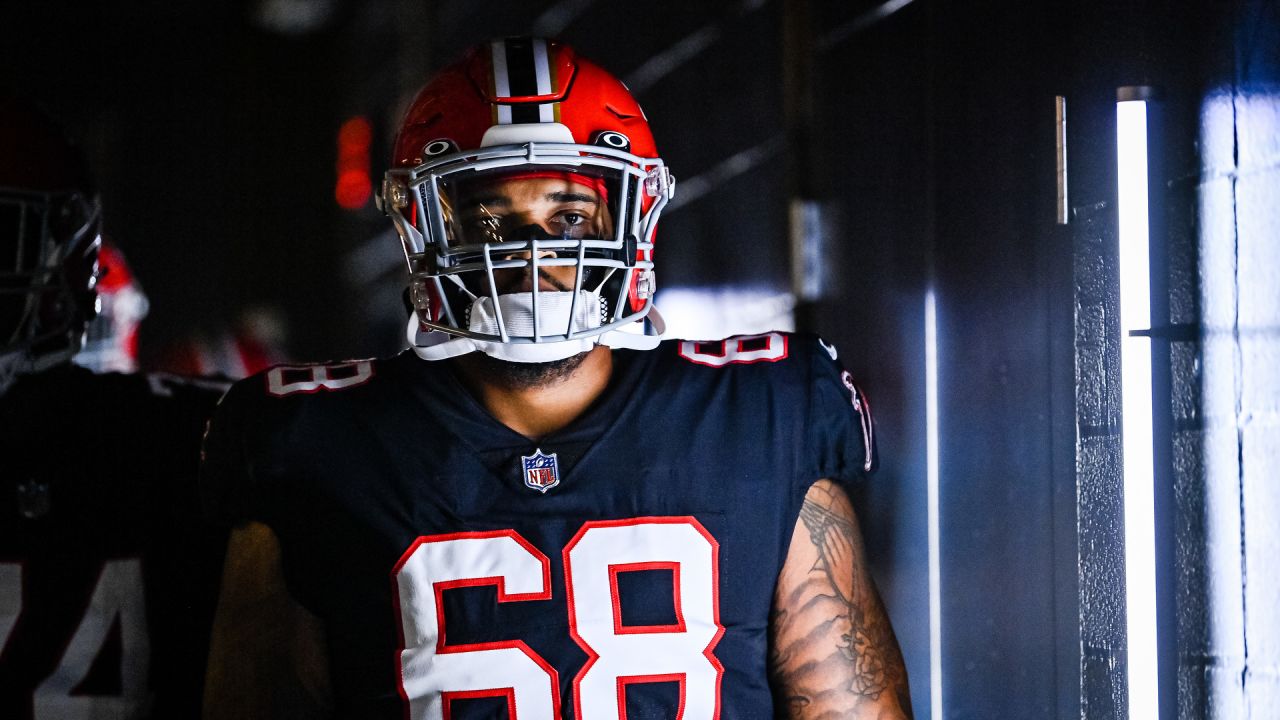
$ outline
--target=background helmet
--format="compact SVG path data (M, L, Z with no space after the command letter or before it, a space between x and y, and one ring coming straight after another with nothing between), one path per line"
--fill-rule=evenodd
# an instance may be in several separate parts
M534 38L510 38L474 47L457 63L442 70L416 96L403 119L394 147L393 167L386 173L379 202L402 238L410 273L410 339L421 356L436 359L478 350L503 359L532 362L568 357L598 344L643 348L655 346L663 329L654 308L653 242L658 216L673 194L674 182L657 152L643 111L620 80L559 42ZM607 205L607 230L590 233L506 232L486 228L483 235L469 229L459 207L470 189L498 179L560 176L596 189ZM498 296L493 271L523 269L535 275L548 265L576 268L573 292L533 292Z
M104 239L100 248L98 281L96 287L98 298L98 312L85 329L83 346L72 361L95 372L136 372L138 368L138 331L149 310L149 301L121 250L108 239Z
M86 323L95 316L100 224L99 203L81 155L53 121L28 102L0 93L0 389L4 389L17 373L37 371L69 360L80 348Z

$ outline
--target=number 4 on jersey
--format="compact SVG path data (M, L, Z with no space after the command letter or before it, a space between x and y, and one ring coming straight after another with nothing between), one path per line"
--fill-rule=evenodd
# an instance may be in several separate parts
M625 717L626 686L637 683L673 681L679 683L683 720L714 720L719 714L722 667L712 652L723 633L718 610L718 544L693 517L659 517L586 523L563 551L570 633L589 658L573 682L575 717L579 720L617 720ZM441 720L449 716L449 703L458 698L505 697L510 718L549 720L560 717L559 673L522 640L468 645L452 645L445 640L441 592L460 586L496 585L498 603L551 599L550 560L512 529L501 531L424 536L411 546L393 572L403 638L400 691L409 704L411 720ZM656 566L673 569L677 624L636 628L622 626L615 575L621 570Z
M55 670L35 688L32 697L33 717L37 720L65 720L134 717L146 707L149 648L143 593L142 567L140 561L136 558L111 560L104 563L79 624L68 642ZM118 623L121 642L121 694L113 696L72 694L76 687L84 680L106 642L113 626ZM21 622L22 606L22 565L7 563L0 565L0 650Z

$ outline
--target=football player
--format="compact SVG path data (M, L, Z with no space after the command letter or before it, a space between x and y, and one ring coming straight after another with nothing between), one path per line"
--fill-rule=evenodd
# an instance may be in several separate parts
M22 720L195 717L199 710L204 666L225 537L200 525L196 475L201 434L220 392L167 377L94 373L71 362L95 313L100 241L99 205L79 153L44 114L25 101L0 94L0 429L0 689L0 718Z
M477 47L422 88L403 119L380 199L404 243L409 272L411 350L387 359L279 367L236 384L223 401L206 440L203 482L209 509L234 524L205 690L209 718L301 717L308 713L364 718L625 718L910 717L907 680L893 631L871 580L847 487L872 469L875 454L867 405L831 348L812 335L774 333L709 342L661 341L662 321L653 306L656 219L675 189L638 104L619 81L560 42L516 37Z

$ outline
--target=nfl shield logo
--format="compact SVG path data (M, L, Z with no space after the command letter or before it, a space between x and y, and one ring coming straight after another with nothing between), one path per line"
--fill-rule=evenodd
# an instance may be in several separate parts
M524 477L524 482L528 487L543 493L559 484L558 462L556 453L545 454L538 448L532 456L522 456L522 465Z

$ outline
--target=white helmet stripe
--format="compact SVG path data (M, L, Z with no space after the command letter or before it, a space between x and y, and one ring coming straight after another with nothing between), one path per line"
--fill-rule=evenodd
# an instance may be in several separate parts
M551 77L546 41L542 39L535 39L532 44L537 93L539 95L547 95L552 92Z
M537 92L540 96L552 93L551 75L546 43L544 39L534 39L533 44L534 66L535 71ZM553 103L545 103L538 106L539 116L539 122L556 122Z
M494 85L494 93L496 97L510 97L510 81L507 64L506 45L504 41L499 40L491 43L492 66Z
M506 43L502 40L491 41L491 50L494 96L499 97L510 97L510 79L508 71L506 52ZM512 124L511 106L500 104L496 106L498 124Z

